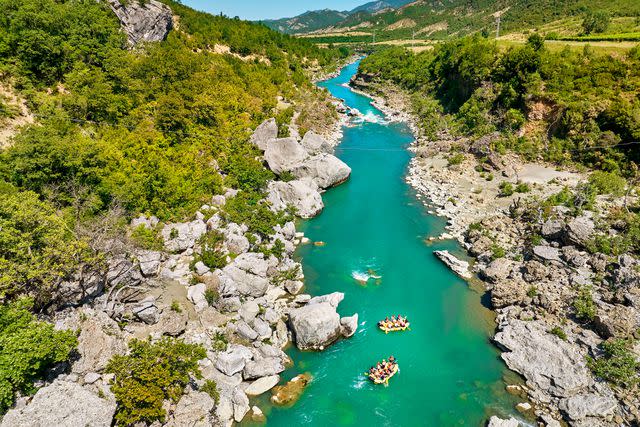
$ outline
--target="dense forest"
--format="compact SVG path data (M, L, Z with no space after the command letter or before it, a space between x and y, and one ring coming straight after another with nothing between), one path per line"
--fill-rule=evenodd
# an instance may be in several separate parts
M451 132L479 137L499 132L493 143L498 150L512 149L529 158L537 158L560 163L573 162L599 169L622 173L629 170L627 161L638 161L638 150L632 143L640 140L640 99L636 96L640 89L640 50L636 48L623 57L596 54L587 46L580 53L568 49L553 53L545 48L541 37L533 35L526 45L501 51L493 41L479 37L465 38L441 44L431 51L415 54L401 48L383 50L368 57L361 63L361 73L392 81L413 93L414 106L430 138L445 130Z
M51 287L76 267L90 252L78 232L81 224L95 221L117 207L125 220L138 213L154 214L163 220L184 218L226 186L251 189L257 195L245 198L235 212L259 208L254 206L261 189L272 176L255 158L254 150L247 142L249 131L264 119L277 114L281 121L291 119L292 107L277 110L277 98L300 103L303 113L311 92L313 101L327 102L323 95L312 88L304 68L324 66L345 52L318 48L306 42L277 33L261 25L197 12L174 2L168 3L179 16L179 29L170 32L166 41L130 50L115 16L104 3L92 1L4 0L0 2L0 70L4 87L10 87L24 97L38 124L24 128L0 155L0 212L2 251L0 258L3 272L0 293L2 299L33 292L46 301ZM236 56L216 54L213 45L227 45ZM77 251L56 252L76 246ZM3 115L10 116L12 112L5 108Z

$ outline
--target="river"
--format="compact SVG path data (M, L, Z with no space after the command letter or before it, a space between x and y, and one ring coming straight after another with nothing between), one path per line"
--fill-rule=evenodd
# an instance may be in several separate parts
M346 293L339 307L341 315L359 314L359 328L355 336L337 343L321 353L288 350L295 364L283 374L285 381L302 372L310 372L314 379L300 400L291 408L268 407L265 396L258 402L265 410L269 426L481 426L490 415L512 414L515 400L504 391L506 369L489 338L494 326L492 314L481 302L481 295L447 269L432 253L437 249L461 250L455 242L424 243L427 237L440 235L445 224L441 218L429 215L413 189L403 181L412 154L406 149L413 139L407 124L385 123L383 113L371 106L369 98L355 93L344 86L357 71L357 62L344 68L339 76L319 84L367 117L363 123L347 128L335 153L353 169L350 181L323 194L326 207L322 214L301 224L301 229L313 241L327 242L325 246L305 245L298 250L306 278L306 292L316 296L336 291ZM370 366L392 354L399 360L400 371L386 387L373 385L362 374ZM406 314L411 322L411 331L386 335L377 329L376 321L392 314ZM374 271L381 279L371 278L365 287L354 279Z

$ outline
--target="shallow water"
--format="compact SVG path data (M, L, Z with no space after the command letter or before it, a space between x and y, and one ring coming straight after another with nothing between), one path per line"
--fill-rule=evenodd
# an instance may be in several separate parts
M303 223L301 228L311 240L327 242L324 246L307 245L299 248L306 278L306 292L317 295L338 291L346 293L339 307L341 315L359 314L359 329L354 337L341 341L320 353L288 351L296 364L282 375L286 381L300 372L311 372L313 380L300 400L291 408L269 407L267 395L256 402L265 410L269 426L311 425L316 426L481 426L490 415L512 413L514 401L504 390L503 376L506 369L488 338L494 326L492 313L481 305L481 296L441 264L432 254L435 249L460 250L455 242L439 242L433 245L425 245L425 237L439 235L445 225L442 219L429 215L404 180L411 154L405 149L412 140L411 132L405 124L386 124L382 113L370 105L370 100L343 86L357 70L357 63L344 68L340 76L321 84L350 107L358 109L366 118L362 123L345 129L343 141L335 153L352 168L352 177L348 182L324 194L325 210L320 216ZM362 374L370 366L392 354L399 360L400 371L386 387L373 385ZM385 335L376 328L376 321L392 314L406 314L411 322L411 331ZM358 282L367 278L366 286Z

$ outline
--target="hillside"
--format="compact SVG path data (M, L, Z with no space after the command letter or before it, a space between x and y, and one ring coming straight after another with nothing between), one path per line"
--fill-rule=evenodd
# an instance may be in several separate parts
M368 16L389 9L396 9L410 2L410 0L380 0L367 3L357 7L350 11L339 11L328 9L309 11L294 17L260 21L270 28L288 34L297 34L308 33L333 27L354 16L359 17L363 15Z
M497 29L497 17L500 16L500 35L533 30L546 26L549 33L565 32L565 36L577 37L583 29L581 25L575 26L575 21L581 22L587 11L604 11L613 18L613 24L604 32L608 34L637 32L640 23L634 18L640 14L640 3L632 0L624 0L613 2L601 0L592 1L580 0L572 0L561 2L550 0L533 1L529 0L508 1L504 0L479 0L471 2L460 0L433 1L429 0L420 0L394 10L375 13L363 11L350 15L339 23L319 31L335 37L356 29L371 35L375 33L377 40L417 39L422 40L440 40L480 32L487 34L495 34ZM562 23L567 20L572 20L574 24L567 27ZM553 23L557 24L553 30L549 26Z

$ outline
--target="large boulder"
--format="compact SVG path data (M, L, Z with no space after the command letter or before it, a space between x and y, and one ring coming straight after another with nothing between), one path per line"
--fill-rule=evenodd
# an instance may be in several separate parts
M308 157L308 153L306 151L295 138L290 137L272 140L267 144L264 155L265 160L272 171L277 174L291 171L302 164Z
M485 280L491 283L496 283L499 281L507 279L509 276L513 267L514 262L506 258L498 258L490 263L481 273L481 277Z
M48 386L40 389L35 395L29 404L24 407L8 411L3 418L1 427L49 427L53 426L60 427L107 427L111 426L116 407L115 401L100 397L76 383L58 380Z
M335 156L330 154L323 153L310 158L306 160L298 167L293 170L292 174L298 178L311 178L319 187L323 189L338 185L346 181L349 177L351 173L351 168Z
M235 259L233 263L228 265L222 270L224 274L234 282L236 291L243 295L247 296L260 297L264 295L269 285L269 280L266 278L268 265L262 253L247 253L239 256ZM225 283L224 288L228 287L225 281L220 280Z
M564 224L562 221L554 219L549 219L542 225L541 229L541 233L544 238L551 240L555 240L561 237L564 230Z
M525 298L529 287L521 281L517 280L501 280L496 282L491 291L491 301L494 308L503 308L512 305L519 305Z
M331 145L321 136L312 131L306 133L301 142L301 144L306 150L309 154L314 155L322 153L327 153L331 151Z
M540 390L548 395L558 397L571 397L593 383L591 374L586 365L584 356L578 353L572 345L549 333L540 325L532 321L511 320L495 337L495 341L505 350L502 356L509 368L523 375L530 387Z
M560 249L549 246L542 245L538 245L533 247L532 251L534 256L538 259L543 262L548 261L562 262L561 258L561 254Z
M221 372L228 376L232 376L237 373L241 372L244 368L246 364L252 357L252 353L248 348L238 345L229 345L226 351L219 354L218 355L215 362L215 367Z
M519 421L517 419L513 418L506 419L502 419L496 416L492 416L489 421L487 425L487 427L519 427L520 425Z
M275 210L282 210L290 206L294 207L298 215L303 218L311 218L319 214L324 207L321 195L317 190L310 185L308 181L302 180L295 180L290 182L274 181L270 182L268 186L268 194L267 199Z
M135 45L141 42L154 42L164 40L173 26L173 18L171 9L164 4L156 0L136 1L127 1L122 3L118 0L108 0L108 4L121 23L121 27L127 37L130 44Z
M105 368L109 360L116 354L124 354L127 349L126 343L122 333L117 323L110 318L106 313L102 312L85 311L80 315L87 318L81 323L81 330L78 340L78 344L77 351L80 356L78 360L73 364L72 371L82 375L91 372L100 372Z
M158 251L139 250L136 255L142 274L146 277L150 277L154 276L158 274L159 269L162 259L162 253Z
M341 332L344 337L350 337L354 335L357 329L358 325L358 315L357 313L352 316L344 317L340 318L341 328Z
M336 340L341 334L341 328L340 317L335 308L327 302L323 302L315 304L311 304L292 310L289 315L292 329L297 347L302 350L321 350Z
M256 145L260 150L265 151L269 142L273 140L277 139L278 133L278 126L275 119L271 117L271 119L266 120L258 126L252 135L250 140L252 144Z
M184 426L195 427L208 427L215 424L213 419L212 412L215 406L215 402L213 398L205 392L200 392L191 389L181 397L177 405L172 418L164 427L180 427Z
M249 396L257 396L262 394L271 389L279 383L280 379L280 375L272 375L270 376L262 377L256 380L252 383L245 389L245 393Z
M263 377L276 375L284 371L285 367L281 357L267 357L256 360L252 360L247 362L243 371L243 379L248 380L255 379Z
M161 234L164 240L165 248L170 251L177 252L181 252L193 247L198 239L206 233L207 229L206 223L199 219L198 219L188 223L179 223L166 225L162 230Z
M560 400L559 409L571 420L575 421L579 421L589 417L605 417L613 414L618 405L615 398L591 393L589 394L581 394Z
M567 223L565 234L565 240L567 244L583 247L591 240L595 230L595 225L593 220L587 216L580 216Z
M594 319L593 325L595 330L602 338L607 339L612 337L625 338L634 334L640 326L638 314L634 308L621 305L615 305L603 304Z

